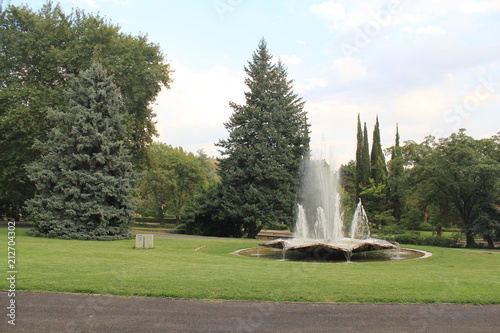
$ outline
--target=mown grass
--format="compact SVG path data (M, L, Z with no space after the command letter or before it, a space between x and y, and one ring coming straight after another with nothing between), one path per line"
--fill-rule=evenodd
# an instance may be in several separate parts
M141 250L134 249L134 240L105 242L93 241L73 241L27 237L22 229L17 229L17 289L22 290L164 297L210 299L257 300L304 302L356 302L500 304L500 252L481 250L458 249L418 246L411 247L432 252L432 257L420 260L364 263L323 263L275 261L242 257L230 254L237 249L255 246L258 240L209 238L183 239L155 238L155 249ZM0 233L1 244L6 244L7 235L4 228ZM1 279L0 289L7 289L7 279Z

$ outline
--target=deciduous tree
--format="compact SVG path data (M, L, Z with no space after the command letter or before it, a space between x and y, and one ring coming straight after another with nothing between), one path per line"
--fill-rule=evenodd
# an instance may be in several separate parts
M162 143L154 143L148 147L151 163L150 168L147 170L139 188L141 199L140 208L140 212L152 212L162 222L165 213L176 216L177 222L179 222L183 216L185 207L193 200L196 193L202 190L208 183L208 172L198 157L191 153L187 153L181 148L175 148Z
M411 150L412 154L411 161L414 166L411 171L414 182L419 188L424 188L421 192L437 200L450 203L453 207L460 219L461 228L466 236L466 242L469 247L475 244L475 235L490 236L497 234L499 230L498 211L498 199L500 175L500 164L498 158L499 143L498 138L476 140L466 135L463 129L449 137L436 140L432 137L428 137L426 141Z

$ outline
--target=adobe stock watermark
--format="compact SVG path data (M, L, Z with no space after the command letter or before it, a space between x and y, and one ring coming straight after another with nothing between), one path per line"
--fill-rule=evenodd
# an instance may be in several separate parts
M8 221L7 246L7 273L8 289L7 291L8 303L6 307L7 311L7 321L9 325L15 326L16 322L16 278L17 274L16 263L16 226L15 221Z
M371 12L371 19L360 27L358 27L350 42L341 42L339 46L344 57L350 57L360 55L364 49L371 45L373 41L380 37L385 30L392 24L396 15L401 12L406 1L400 0L388 1L378 12L374 11Z
M461 102L455 104L443 114L443 121L448 124L447 128L450 128L455 131L461 128L465 120L475 113L479 111L481 104L493 97L500 89L500 77L493 72L489 72L487 76L482 76L478 77L478 83L474 89L474 90L465 95L461 101ZM441 137L445 134L443 128L436 128L431 135L437 138Z
M225 17L228 12L231 12L241 5L243 2L243 0L215 0L211 3L214 9L218 15L220 20L222 21L226 18Z

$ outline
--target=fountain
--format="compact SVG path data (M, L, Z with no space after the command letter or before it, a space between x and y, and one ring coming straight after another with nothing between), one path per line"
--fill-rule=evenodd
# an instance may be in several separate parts
M348 261L354 252L359 252L397 248L393 244L387 241L370 237L369 222L360 199L350 223L344 223L344 215L341 208L341 198L338 189L338 176L324 160L307 159L302 168L303 177L299 200L297 207L297 216L293 238L289 239L276 239L260 244L262 246L281 249L285 251L298 251L306 253L315 258L326 258L344 255Z

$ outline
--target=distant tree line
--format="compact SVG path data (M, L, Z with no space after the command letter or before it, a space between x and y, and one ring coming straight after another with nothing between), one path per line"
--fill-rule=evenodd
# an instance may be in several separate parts
M366 208L368 216L378 229L386 229L396 232L400 230L431 230L440 236L444 228L459 228L466 237L466 244L469 248L475 245L475 237L483 237L490 247L494 247L494 240L500 239L500 137L497 135L487 139L474 139L466 134L463 129L447 138L436 139L430 136L419 144L409 140L401 147L398 127L396 127L395 145L385 150L390 159L386 164L381 148L379 122L377 117L373 133L371 155L368 146L366 122L363 129L358 114L356 159L341 167L342 182L344 191L344 206L352 210L357 200L361 199Z
M141 216L153 217L162 224L166 216L173 216L178 224L192 215L192 208L195 200L206 193L210 187L215 185L219 180L217 173L217 161L207 156L203 151L199 151L197 155L185 151L180 147L175 147L162 143L153 143L147 147L148 166L144 173L137 192L139 201L137 211Z

